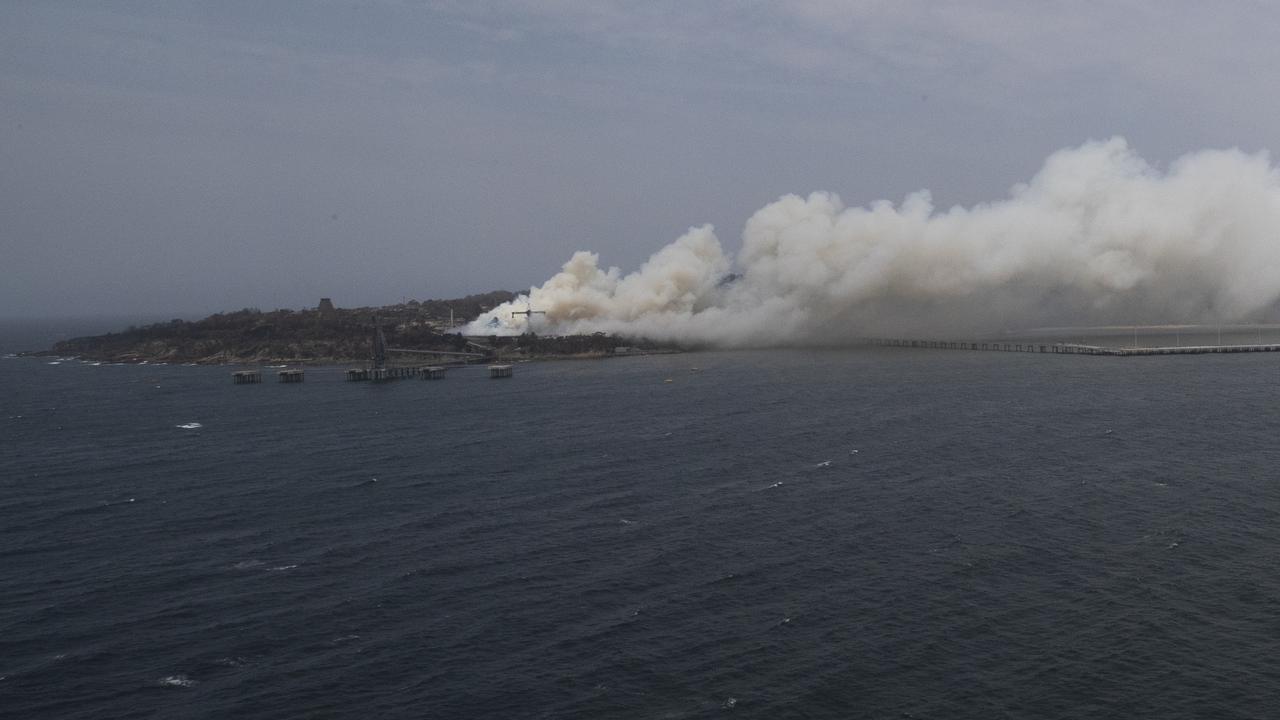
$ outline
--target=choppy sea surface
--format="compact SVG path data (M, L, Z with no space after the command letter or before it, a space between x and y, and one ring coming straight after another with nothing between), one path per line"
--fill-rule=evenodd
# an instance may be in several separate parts
M885 349L718 353L521 364L511 379L491 380L479 369L451 370L444 381L343 383L340 368L309 368L304 384L232 385L228 368L92 364L49 358L0 359L0 716L18 718L1264 718L1280 709L1280 576L1280 402L1280 356L1273 354L1123 358Z

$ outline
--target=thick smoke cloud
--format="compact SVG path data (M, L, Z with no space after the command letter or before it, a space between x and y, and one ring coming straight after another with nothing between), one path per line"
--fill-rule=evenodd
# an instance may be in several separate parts
M758 211L747 221L736 261L727 256L710 226L697 227L656 253L636 272L625 276L616 268L601 269L597 254L578 251L551 280L472 322L467 332L484 335L521 333L530 326L511 312L530 307L547 312L532 322L537 333L611 332L692 343L737 347L791 344L837 344L868 336L907 332L946 337L1046 325L1137 324L1248 321L1271 309L1280 296L1280 177L1266 154L1250 155L1237 150L1196 152L1178 159L1165 172L1152 168L1118 138L1053 153L1031 181L1013 188L1007 200L936 211L927 192L913 193L896 206L887 201L847 209L835 194L787 195Z

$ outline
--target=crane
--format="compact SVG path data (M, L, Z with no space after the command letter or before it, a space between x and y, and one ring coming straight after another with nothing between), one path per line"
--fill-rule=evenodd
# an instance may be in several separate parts
M527 319L527 327L531 332L531 327L532 315L537 314L541 314L545 316L547 312L540 310L533 310L531 305L528 305L524 311L513 311L512 316L513 318L518 315L525 315Z

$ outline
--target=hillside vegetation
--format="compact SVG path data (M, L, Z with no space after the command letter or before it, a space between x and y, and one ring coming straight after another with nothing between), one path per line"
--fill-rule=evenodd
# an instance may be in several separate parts
M451 300L412 301L379 307L263 311L251 308L227 313L218 313L197 321L173 320L101 335L76 338L57 343L47 354L115 362L162 362L216 364L239 363L366 363L370 358L375 315L391 348L474 352L509 358L614 354L615 349L671 350L640 340L629 340L603 335L552 337L529 334L517 337L464 338L450 327L450 309L459 327L491 308L514 298L513 292L495 291ZM417 361L412 355L393 358L409 365Z

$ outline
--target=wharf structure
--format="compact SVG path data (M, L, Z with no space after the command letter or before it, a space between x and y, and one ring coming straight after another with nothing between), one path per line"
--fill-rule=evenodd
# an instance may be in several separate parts
M407 366L403 367L365 368L350 369L346 370L345 377L347 381L371 381L378 382L399 379L418 377L425 379L443 379L445 368L437 366Z
M372 328L372 350L367 367L347 369L344 374L346 380L352 382L383 382L407 378L420 378L426 380L444 379L447 367L491 360L496 356L492 353L441 351L388 347L378 316L374 316ZM412 355L444 364L418 365L394 365L388 360L391 353ZM262 370L255 369L232 372L234 384L259 384L263 382ZM280 370L277 375L280 383L303 383L306 372L300 368ZM491 365L488 372L491 378L512 377L512 365ZM478 345L478 349L488 349Z
M1136 347L1105 346L1058 342L1048 343L1041 341L962 341L892 338L866 338L863 343L874 346L933 349L1063 354L1106 356L1139 356L1269 352L1280 352L1280 344L1262 343L1227 345L1203 345Z
M463 363L486 359L490 356L480 353L475 353L395 348L388 347L379 319L373 316L372 350L368 367L346 370L347 381L362 381L383 382L403 378L444 379L445 367L438 365L414 365L398 366L390 364L389 357L390 353L427 356L438 361L444 359L458 363Z

